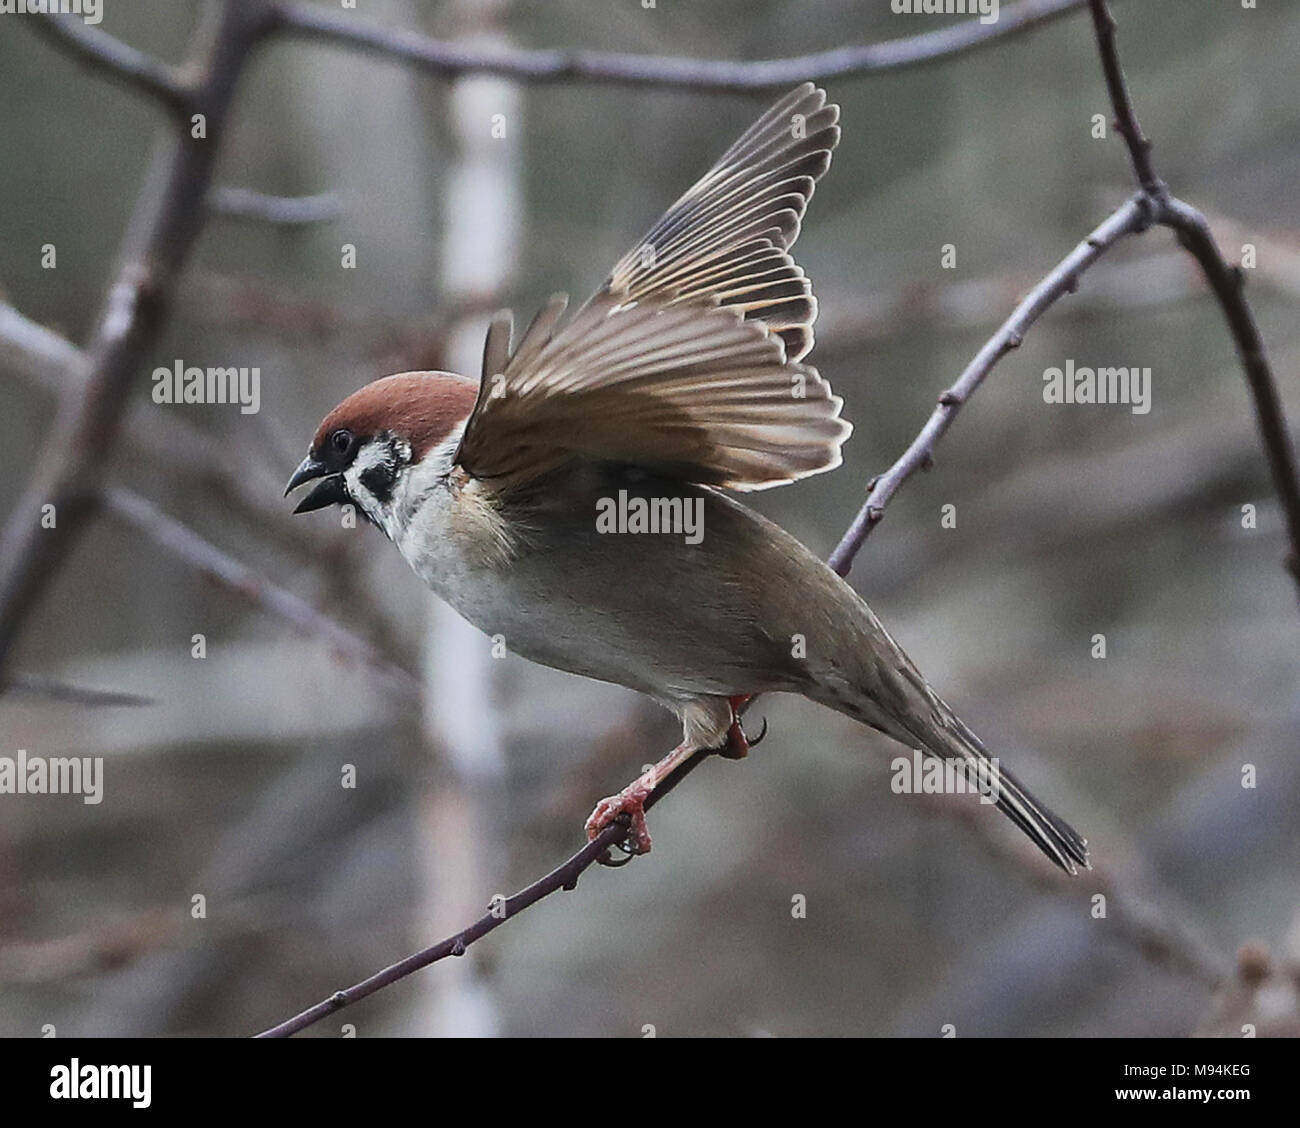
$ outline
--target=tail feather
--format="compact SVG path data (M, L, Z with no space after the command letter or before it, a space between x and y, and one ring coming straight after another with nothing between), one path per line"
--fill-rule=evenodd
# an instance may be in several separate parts
M1014 822L1058 866L1072 875L1077 874L1077 867L1091 868L1086 840L1072 827L1033 797L1010 772L999 767L998 775L999 793L996 806Z
M983 743L930 688L904 655L900 663L889 668L904 676L878 681L879 694L847 691L843 683L819 682L808 695L932 757L957 761L968 783L978 786L992 780L998 789L995 805L1039 847L1063 871L1076 876L1079 867L1091 869L1086 839L1036 798L1013 775L989 754ZM883 709L881 699L890 700L893 709Z
M1086 840L1071 826L1033 796L1008 769L1002 767L999 761L996 775L999 791L996 806L1031 838L1039 848L1061 868L1072 875L1078 874L1076 865L1091 870ZM959 745L956 750L968 763L991 762L992 758L983 743L973 731L944 704L945 719L948 723L944 727L955 738L947 743Z

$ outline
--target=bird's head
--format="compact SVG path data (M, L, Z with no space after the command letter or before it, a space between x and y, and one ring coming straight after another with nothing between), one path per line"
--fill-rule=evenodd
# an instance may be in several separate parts
M454 451L448 440L457 435L473 409L478 385L463 377L447 372L414 372L388 376L368 384L338 404L320 423L308 453L287 483L286 495L306 482L318 482L298 503L294 513L305 513L334 504L355 504L365 516L391 534L394 508L412 474L424 470L448 473Z

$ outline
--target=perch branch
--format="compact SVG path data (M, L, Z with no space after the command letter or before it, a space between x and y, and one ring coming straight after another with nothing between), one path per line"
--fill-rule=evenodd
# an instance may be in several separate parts
M571 50L522 50L490 45L435 40L412 32L369 24L346 12L295 0L277 5L277 29L292 34L382 55L414 65L441 78L454 78L466 73L489 73L531 83L578 81L640 86L667 86L714 91L765 91L809 80L820 81L902 69L947 60L1002 39L1025 32L1083 7L1087 0L1028 0L1002 9L997 21L987 24L972 18L937 30L875 44L851 46L796 57L742 62Z
M412 973L448 957L463 955L468 946L541 899L560 890L574 890L581 874L628 834L629 816L621 815L580 850L548 874L511 896L490 906L488 912L462 931L403 959L348 988L341 990L302 1012L262 1032L258 1038L284 1038L295 1034L335 1012L372 994ZM706 754L697 754L664 779L645 801L647 811L665 796L701 762Z

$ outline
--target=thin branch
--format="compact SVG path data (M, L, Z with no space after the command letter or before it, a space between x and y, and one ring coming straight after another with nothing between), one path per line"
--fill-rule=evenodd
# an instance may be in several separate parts
M187 113L193 103L195 91L178 70L120 41L108 33L73 16L48 15L30 24L34 30L89 68L118 79L142 93L158 100L177 113Z
M348 988L338 991L315 1005L259 1034L258 1038L282 1038L291 1036L326 1017L431 964L452 956L461 956L471 944L546 896L561 890L573 891L581 875L627 835L629 823L627 815L620 815L580 850L548 874L511 896L492 904L486 913L467 928L384 969ZM647 811L680 783L710 753L701 751L661 782L645 801Z
M335 192L326 192L305 196L277 196L242 187L218 186L209 191L208 209L216 215L283 226L303 226L335 221L343 215L342 201Z
M82 388L66 398L39 457L36 470L0 534L0 669L5 664L25 622L98 509L98 479L118 437L129 400L129 389L151 347L158 341L169 320L178 280L207 214L204 207L230 106L243 65L268 27L268 0L227 0L190 106L205 122L205 135L194 137L188 118L175 118L173 144L162 195L150 204L141 242L124 250L125 263L104 301L90 353L89 375ZM108 50L97 36L88 41L78 35L60 40L68 45L98 44L95 58L115 75L130 61L117 57L110 66ZM58 520L53 529L41 527L42 506L54 504Z
M1285 516L1290 544L1286 565L1300 587L1300 475L1294 443L1276 383L1255 319L1244 294L1245 274L1239 267L1230 266L1221 254L1203 214L1171 194L1156 173L1151 157L1151 146L1136 117L1119 58L1116 40L1116 23L1106 0L1089 0L1094 28L1118 131L1127 144L1136 178L1155 203L1154 222L1174 230L1182 246L1196 259L1224 314L1246 377L1265 454Z
M131 693L80 686L42 675L14 673L0 681L0 693L12 699L27 696L42 700L75 704L87 706L134 707L157 705L156 699Z
M1152 143L1144 134L1136 116L1118 56L1116 40L1117 23L1103 0L1089 0L1105 80L1114 115L1113 125L1126 142L1137 180L1143 189L1156 197L1164 192L1165 186L1156 173L1151 159Z
M1175 230L1182 246L1196 258L1222 310L1229 327L1251 393L1259 432L1287 523L1290 545L1286 565L1300 585L1300 475L1294 441L1258 327L1244 294L1245 276L1240 267L1228 265L1216 244L1205 217L1193 207L1172 196L1161 200L1156 222Z
M183 524L170 517L142 496L123 488L110 488L104 492L104 503L111 512L151 538L155 543L224 587L248 599L305 635L322 638L342 655L373 670L382 684L402 697L418 700L420 693L419 678L385 658L371 644L300 597L274 583L226 553Z
M639 86L667 86L714 91L765 91L809 80L818 81L905 69L949 59L1033 29L1083 7L1087 0L1026 0L1004 8L992 24L971 19L928 32L881 43L840 48L796 57L744 62L639 55L611 52L560 50L522 50L490 45L434 40L406 30L371 25L346 12L293 0L278 5L277 27L284 32L382 55L411 64L445 79L469 73L490 73L532 83L579 81Z
M949 428L957 413L1002 357L1019 347L1028 328L1061 297L1076 290L1080 277L1103 253L1125 236L1141 232L1150 226L1152 207L1145 193L1132 197L1066 256L1022 301L939 400L927 423L897 461L873 483L862 507L827 562L840 576L847 576L857 552L883 516L885 508L898 489L913 473L932 464L934 448Z

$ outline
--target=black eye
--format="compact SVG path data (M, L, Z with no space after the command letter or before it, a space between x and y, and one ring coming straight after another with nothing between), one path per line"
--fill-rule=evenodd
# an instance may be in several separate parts
M339 455L346 455L352 450L355 440L354 436L348 429L338 429L331 434L329 441L333 451Z

